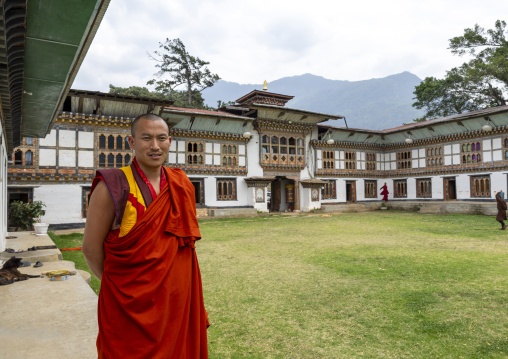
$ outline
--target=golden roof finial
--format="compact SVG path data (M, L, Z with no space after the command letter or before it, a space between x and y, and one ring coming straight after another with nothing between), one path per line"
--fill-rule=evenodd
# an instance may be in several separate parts
M267 81L266 80L264 81L263 90L265 90L266 92L267 88Z

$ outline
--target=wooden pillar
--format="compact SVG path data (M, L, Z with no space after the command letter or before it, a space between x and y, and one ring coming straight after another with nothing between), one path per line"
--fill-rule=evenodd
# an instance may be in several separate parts
M297 180L293 181L295 182L294 187L295 185L295 192L294 197L295 195L294 210L296 211L300 211L300 206L299 189L299 181Z

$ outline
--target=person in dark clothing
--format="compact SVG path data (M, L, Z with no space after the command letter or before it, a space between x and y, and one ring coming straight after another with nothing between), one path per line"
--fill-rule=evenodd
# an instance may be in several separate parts
M507 208L507 205L505 200L504 199L504 192L501 191L503 190L501 190L496 193L496 197L498 213L497 212L496 220L501 223L502 227L501 226L501 230L505 230L508 226L504 222L507 218L506 212Z

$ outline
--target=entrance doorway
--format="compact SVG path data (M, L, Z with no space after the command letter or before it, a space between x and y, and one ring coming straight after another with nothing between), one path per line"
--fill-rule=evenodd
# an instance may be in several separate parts
M455 200L457 199L456 192L456 181L455 177L451 177L449 178L444 178L444 200L446 201Z
M356 202L356 181L346 181L346 201L349 202Z
M198 179L190 178L191 183L194 187L195 199L196 203L196 207L203 207L205 203L204 198L204 179Z
M15 201L21 201L25 203L28 203L33 201L33 188L19 187L18 188L14 187L10 187L9 189L8 187L8 205L10 206L11 203Z
M292 211L294 210L295 202L295 190L295 181L287 178L288 177L275 177L277 179L271 182L271 196L269 204L269 212L283 212L287 210Z

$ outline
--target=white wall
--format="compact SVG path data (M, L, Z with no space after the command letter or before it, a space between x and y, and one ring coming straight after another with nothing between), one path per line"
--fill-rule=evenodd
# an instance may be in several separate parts
M7 193L7 152L5 143L7 142L0 122L0 134L2 141L0 147L0 252L3 252L6 248L7 224L7 219L8 207L7 202L8 198Z
M246 131L248 131L252 134L252 138L247 142L246 151L247 149L247 177L263 177L263 170L260 164L260 159L259 155L260 151L260 143L259 145L260 140L259 133L252 128L252 124L249 123L246 127Z
M43 222L51 224L74 223L86 222L82 217L82 186L70 184L49 184L47 185L41 185L34 188L33 197L34 201L42 201L45 205L46 214L42 219Z

